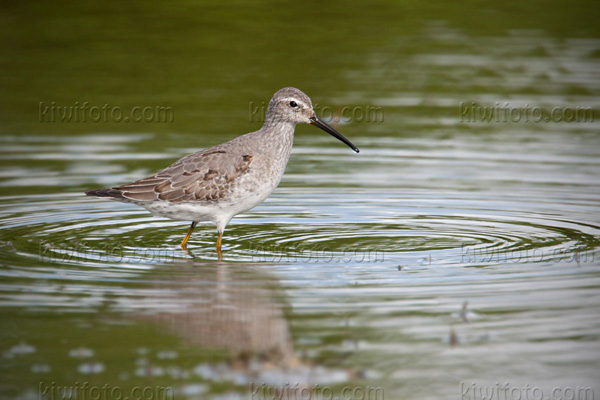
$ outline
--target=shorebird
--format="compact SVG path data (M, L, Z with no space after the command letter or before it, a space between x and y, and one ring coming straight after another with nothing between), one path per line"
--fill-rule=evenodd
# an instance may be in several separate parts
M141 206L156 216L177 220L193 221L181 244L182 249L187 249L187 243L198 222L211 221L216 224L218 236L216 243L217 255L221 258L222 237L226 226L233 217L256 206L265 200L279 184L290 156L296 124L307 123L318 127L344 143L357 153L359 149L340 133L319 118L314 111L310 98L300 90L292 87L286 87L276 92L269 103L264 123L261 129L238 137L228 142L205 149L181 158L165 169L151 176L121 186L85 191L86 195L100 197Z

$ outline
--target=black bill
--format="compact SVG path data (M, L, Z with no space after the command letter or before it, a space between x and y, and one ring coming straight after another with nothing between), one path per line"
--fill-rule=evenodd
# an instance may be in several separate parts
M340 133L333 128L329 125L321 120L315 115L314 117L310 118L310 124L318 127L331 135L347 145L351 148L354 152L359 153L359 149Z

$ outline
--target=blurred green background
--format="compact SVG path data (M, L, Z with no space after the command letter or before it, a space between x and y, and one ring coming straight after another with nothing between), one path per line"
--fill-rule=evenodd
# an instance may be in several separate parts
M355 104L373 104L377 98L413 91L435 94L449 93L470 95L483 89L467 77L448 80L446 76L431 74L425 78L412 75L404 67L409 58L419 54L459 54L465 51L464 43L449 39L442 44L423 33L441 23L449 31L455 30L472 37L519 35L518 31L540 30L540 52L548 39L600 37L599 8L595 1L504 1L415 2L411 1L317 2L216 2L177 1L166 4L162 2L87 2L3 1L1 7L0 34L0 130L2 134L51 132L57 134L88 132L192 132L231 135L247 128L249 103L267 102L275 91L284 86L295 86L312 96L315 102L336 104L336 98L348 99ZM107 103L126 110L136 106L165 106L174 109L174 123L82 123L39 123L39 103L67 106L86 102L100 107ZM508 93L511 87L499 85L493 88L497 93ZM473 75L495 73L486 69L474 68ZM454 117L456 106L438 111ZM530 90L545 92L541 86ZM494 49L480 49L483 54Z

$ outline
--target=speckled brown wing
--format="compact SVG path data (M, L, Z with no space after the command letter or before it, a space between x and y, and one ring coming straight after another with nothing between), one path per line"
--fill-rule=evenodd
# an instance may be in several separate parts
M175 203L190 201L213 202L228 196L238 180L249 171L254 156L247 154L235 155L226 150L213 150L199 152L182 158L167 168L152 176L111 189L118 191L123 198L135 201L153 201L160 200Z

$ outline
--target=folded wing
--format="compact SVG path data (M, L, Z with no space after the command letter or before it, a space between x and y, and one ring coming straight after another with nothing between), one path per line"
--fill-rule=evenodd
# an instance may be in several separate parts
M138 202L162 200L174 203L190 201L213 202L228 196L238 181L249 171L254 156L247 154L231 154L226 150L219 150L211 149L186 156L165 169L149 177L117 187L87 192L87 194L103 197L113 197L122 201L130 200Z

